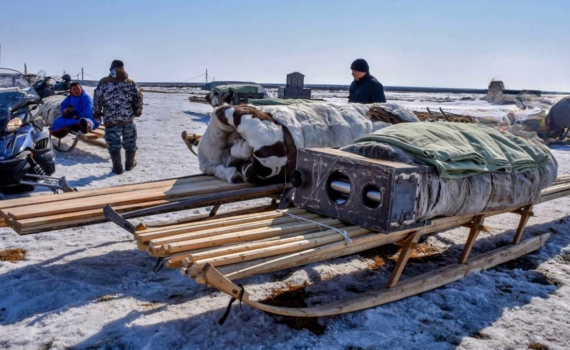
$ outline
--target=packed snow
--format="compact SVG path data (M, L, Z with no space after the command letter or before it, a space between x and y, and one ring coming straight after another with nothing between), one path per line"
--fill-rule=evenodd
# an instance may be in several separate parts
M199 284L175 270L163 269L158 273L151 272L156 261L137 249L130 234L110 222L19 237L10 228L0 228L0 249L21 248L28 250L26 260L13 263L0 261L0 349L302 349L308 348L325 349L520 349L568 349L570 343L570 198L563 198L536 206L524 237L547 232L554 234L541 250L488 271L475 274L436 290L390 304L346 315L319 319L296 329L287 320L269 315L245 305L242 311L236 302L224 326L217 325L229 300L227 295ZM199 173L197 158L189 152L179 136L181 132L198 133L205 130L212 109L209 105L189 102L188 93L200 93L195 89L163 89L146 92L143 115L138 120L138 167L119 176L110 173L111 163L106 150L82 143L71 153L57 154L57 176L64 176L80 190L161 179ZM252 294L261 300L276 291L305 285L302 295L308 306L340 299L384 285L393 264L386 249L378 249L350 256L239 281ZM433 269L457 259L468 232L464 227L428 237L421 245L429 255L412 259L402 278ZM387 98L407 106L479 111L483 114L504 115L515 107L490 105L473 95L388 93ZM472 254L481 253L505 244L511 239L518 221L516 215L502 215L484 221L490 230L481 233ZM557 146L552 150L559 163L559 174L570 174L570 147ZM334 101L346 101L347 91L314 91L313 97ZM195 214L202 210L188 210L141 219L145 221L161 220ZM36 190L32 195L50 195L48 191Z

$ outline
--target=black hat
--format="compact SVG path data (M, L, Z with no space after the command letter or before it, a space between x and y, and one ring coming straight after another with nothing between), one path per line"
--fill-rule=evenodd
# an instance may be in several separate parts
M369 67L367 62L363 59L356 59L351 65L350 69L355 70L360 72L364 72L368 73L369 71Z
M114 60L111 65L110 70L112 70L116 68L122 68L124 67L124 63L120 60Z

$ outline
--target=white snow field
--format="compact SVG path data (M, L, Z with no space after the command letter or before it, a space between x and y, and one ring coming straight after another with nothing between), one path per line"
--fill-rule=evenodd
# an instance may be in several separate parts
M315 320L293 328L292 323L244 305L242 312L236 302L224 326L217 325L229 300L227 295L199 284L175 270L162 269L158 274L151 271L156 261L137 249L130 235L110 222L19 237L10 228L0 228L0 249L22 248L28 251L25 261L0 262L0 349L377 349L569 349L570 343L570 197L535 206L536 216L530 219L525 238L537 233L552 232L552 237L540 251L435 290L391 304L346 315ZM212 107L188 102L188 90L164 89L164 93L146 92L143 116L138 121L138 167L118 177L110 173L111 164L106 150L82 143L71 153L57 155L57 176L65 176L80 190L194 174L199 172L197 158L189 152L180 138L181 131L200 132L205 130ZM303 286L292 298L298 303L300 294L310 306L347 297L383 285L394 262L386 260L390 249L376 250L240 281L250 293L259 298L269 297L274 291ZM457 259L469 230L459 228L427 238L422 244L428 255L412 259L402 278L430 270ZM464 109L471 107L497 114L505 113L512 106L492 106L485 102L462 100L463 95L443 94L388 94L388 99L397 99L407 105ZM472 254L481 253L506 243L511 239L518 220L516 215L503 215L486 220L490 232L482 232ZM570 147L558 147L552 150L559 163L559 174L570 174ZM315 96L336 101L346 101L346 92L315 91ZM193 214L197 209L144 219L156 220ZM51 195L46 191L36 190L32 195Z

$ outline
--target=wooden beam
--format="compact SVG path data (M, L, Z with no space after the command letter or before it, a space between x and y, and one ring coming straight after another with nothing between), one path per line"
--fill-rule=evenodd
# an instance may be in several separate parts
M398 282L405 267L406 266L410 256L413 249L413 245L418 242L421 235L420 231L416 231L411 233L405 240L400 252L398 260L394 268L387 284L387 287L390 288L394 287Z
M529 218L535 214L532 212L533 204L528 204L530 205L525 206L520 212L521 217L512 243L516 245L520 243L523 233Z
M485 215L482 214L475 217L475 219L471 222L469 235L461 255L459 259L459 263L462 264L466 262L482 227L484 220Z

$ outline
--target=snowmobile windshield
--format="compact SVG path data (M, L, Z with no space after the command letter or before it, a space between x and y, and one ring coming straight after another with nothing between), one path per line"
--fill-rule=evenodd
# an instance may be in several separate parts
M22 73L11 69L0 68L0 120L10 119L11 112L29 103L36 103L40 101L40 97L26 79Z

